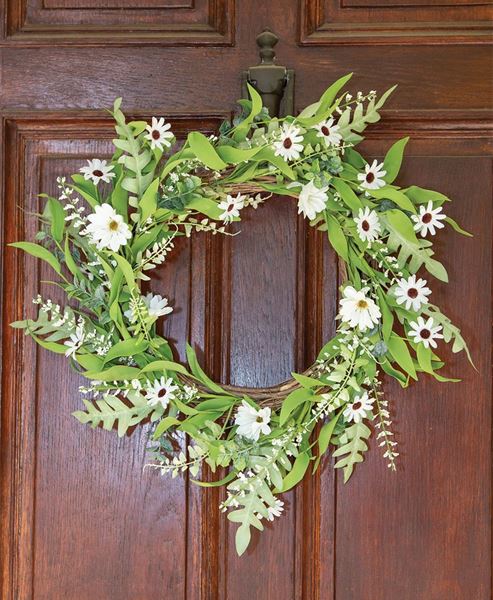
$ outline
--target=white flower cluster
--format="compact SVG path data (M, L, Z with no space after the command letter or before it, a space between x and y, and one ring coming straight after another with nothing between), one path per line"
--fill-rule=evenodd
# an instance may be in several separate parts
M71 223L76 230L82 226L86 226L86 221L83 215L85 208L83 205L79 205L80 200L78 197L74 197L74 190L66 184L66 177L57 177L57 186L60 191L59 199L63 204L63 210L67 213L64 220Z

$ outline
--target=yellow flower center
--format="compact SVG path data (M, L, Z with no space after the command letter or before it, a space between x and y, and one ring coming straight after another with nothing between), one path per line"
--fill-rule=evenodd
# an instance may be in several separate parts
M119 226L118 222L114 220L111 220L109 224L109 228L111 231L115 231L118 230Z
M357 307L361 309L365 309L368 308L368 304L366 300L362 299L357 302Z

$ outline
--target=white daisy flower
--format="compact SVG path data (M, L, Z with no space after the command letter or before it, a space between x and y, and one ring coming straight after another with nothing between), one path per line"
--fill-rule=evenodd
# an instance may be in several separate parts
M267 508L268 515L267 518L270 521L274 521L275 516L276 517L280 517L282 512L284 511L284 502L278 499L276 499L274 505Z
M431 295L431 291L427 286L426 288L427 281L423 279L416 279L416 275L412 275L407 280L403 278L399 280L395 293L398 305L405 303L405 307L408 311L412 305L414 311L419 311L422 305L426 304L428 300L427 296Z
M152 385L146 388L146 395L148 406L156 406L160 403L164 409L166 408L171 400L175 399L175 393L179 388L174 383L172 378L165 379L163 375L159 380L156 379Z
M149 315L157 318L163 316L172 312L173 308L170 306L168 306L168 299L159 295L154 295L149 292L143 299L147 307Z
M101 181L108 183L110 182L111 178L115 177L115 173L110 172L114 169L114 165L108 165L106 160L95 159L91 160L87 160L88 165L81 168L79 170L84 176L84 180L91 180L96 186Z
M367 164L365 166L365 173L358 174L358 179L361 183L360 182L360 187L367 189L378 189L384 187L386 183L383 178L386 174L386 171L383 170L383 163L379 163L375 159L371 165Z
M246 197L238 193L236 197L234 197L228 194L225 199L218 204L218 208L224 211L219 218L225 222L229 222L240 215L240 210L244 208L245 204Z
M367 288L357 291L353 286L346 286L343 291L343 297L340 301L340 314L342 321L346 322L352 327L358 327L361 332L371 328L378 323L381 316L380 310L376 303L370 298L366 296Z
M90 236L92 242L97 244L97 249L109 248L116 253L121 246L125 245L132 236L129 226L124 221L122 216L117 213L111 205L105 203L95 207L95 213L90 214L87 218L90 223L87 227L86 231Z
M265 435L270 433L271 429L269 426L271 415L271 408L256 409L243 399L241 407L240 405L237 410L235 418L235 425L238 425L236 434L257 442L261 433Z
M325 142L327 146L331 145L336 147L341 142L342 136L339 132L339 126L335 123L333 117L327 120L322 122L315 126L315 128L318 132L316 137L322 138Z
M368 397L368 393L364 392L361 396L356 396L353 401L353 402L347 405L343 413L344 416L348 422L360 423L366 416L366 413L372 409L373 404L373 400Z
M370 243L376 240L381 232L381 226L376 212L368 207L364 209L360 209L358 215L354 220L357 226L358 234L361 240Z
M173 311L172 307L168 305L168 299L159 295L153 295L150 291L147 295L142 297L142 299L147 309L147 311L150 317L158 318L161 316L167 315ZM132 323L137 322L137 316L132 308L130 308L124 312L124 316Z
M431 199L426 206L420 205L419 210L419 215L412 215L412 219L415 221L414 230L420 233L422 237L426 236L429 231L431 235L435 235L436 231L435 228L440 229L444 227L444 225L441 221L446 218L446 214L440 214L442 210L440 206L434 209Z
M280 156L286 161L298 159L303 149L302 143L303 139L299 128L292 124L286 124L282 127L279 140L274 142L275 155Z
M159 150L163 150L163 145L167 147L171 147L171 142L170 140L174 138L173 132L169 131L171 127L170 123L165 123L165 119L162 117L159 119L152 117L151 125L147 125L145 129L149 132L145 136L146 139L150 141L151 149L158 148Z
M327 200L327 186L320 188L316 187L312 180L303 186L299 194L298 205L298 214L303 213L304 216L310 220L314 220L317 214L325 209Z
M439 332L442 330L442 326L438 325L434 326L434 320L430 317L426 322L420 315L415 322L409 322L411 329L408 333L409 336L415 338L412 340L416 343L423 343L426 349L430 347L436 348L437 344L435 340L439 339L443 339L443 335Z

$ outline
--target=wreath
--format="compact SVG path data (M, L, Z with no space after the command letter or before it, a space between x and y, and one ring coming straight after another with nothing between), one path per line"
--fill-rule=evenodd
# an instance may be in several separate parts
M57 283L68 299L64 307L40 296L33 300L38 307L36 318L13 322L45 349L65 355L75 369L87 378L88 384L80 389L86 410L73 413L80 422L125 434L138 423L153 422L149 446L152 466L174 477L187 470L196 479L205 462L211 470L227 473L220 481L196 483L226 488L221 508L238 527L236 534L236 551L241 555L249 544L252 526L260 530L284 511L280 495L301 481L308 469L314 473L331 444L336 468L343 470L345 483L363 456L373 429L389 468L395 471L398 454L388 403L383 397L379 375L384 372L405 387L422 372L442 381L455 381L436 373L444 364L436 353L437 341L452 342L452 352L468 351L459 329L430 300L431 290L421 270L446 283L447 271L435 257L430 239L447 224L462 234L470 235L442 211L447 196L414 185L403 189L395 185L408 137L392 145L382 162L367 162L355 149L366 126L379 120L380 109L394 88L377 98L376 92L354 96L340 93L350 74L332 84L319 100L294 117L270 118L256 90L249 86L250 100L241 100L241 115L223 123L214 137L192 131L180 148L164 118L127 122L117 99L112 112L116 125L115 152L110 160L93 159L68 181L58 177L59 199L42 195L46 200L35 241L11 244L47 262L58 275ZM202 371L193 348L187 345L187 367L176 361L168 341L158 333L157 322L173 311L166 297L140 291L152 270L165 263L177 237L204 233L230 235L229 224L240 220L242 212L268 201L280 202L278 196L296 198L299 212L316 228L326 233L345 270L336 333L321 349L314 364L302 374L293 373L290 381L266 390L239 388L214 382ZM189 441L186 452L176 448L184 433Z

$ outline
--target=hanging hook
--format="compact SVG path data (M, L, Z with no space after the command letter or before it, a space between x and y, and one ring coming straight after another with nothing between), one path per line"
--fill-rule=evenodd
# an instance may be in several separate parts
M270 29L266 29L256 37L256 41L259 48L260 64L252 67L247 71L243 73L243 95L246 96L246 82L250 83L258 92L262 98L263 106L267 108L271 117L278 117L293 113L294 105L294 71L275 64L276 54L274 48L280 39Z

